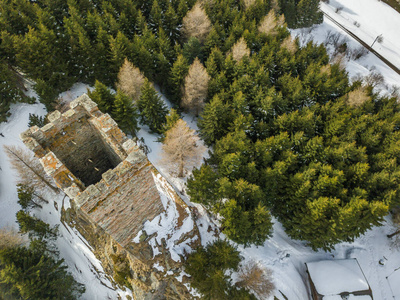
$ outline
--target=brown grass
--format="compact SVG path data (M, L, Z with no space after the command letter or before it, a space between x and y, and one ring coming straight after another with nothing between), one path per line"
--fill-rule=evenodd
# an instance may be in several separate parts
M13 247L23 246L26 242L22 235L18 233L15 229L11 228L3 228L1 229L0 230L0 251L1 249L10 248L15 248Z

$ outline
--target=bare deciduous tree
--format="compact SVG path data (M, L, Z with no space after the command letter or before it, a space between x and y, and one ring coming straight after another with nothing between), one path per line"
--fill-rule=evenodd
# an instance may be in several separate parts
M337 53L333 56L332 56L330 60L331 64L337 64L341 70L344 70L346 67L346 58L344 53Z
M22 235L18 233L15 229L11 228L3 228L1 229L0 230L0 251L1 249L10 248L15 248L13 247L23 246L26 242Z
M256 2L256 0L242 0L244 1L244 5L246 9L248 8Z
M278 33L277 28L281 27L285 25L285 20L284 15L280 15L277 19L275 12L272 8L269 13L261 20L259 25L258 30L262 33L274 35Z
M374 70L373 70L366 76L365 76L363 80L364 84L370 86L374 88L378 87L382 87L388 89L388 87L386 87L385 80L384 76L378 71Z
M272 10L277 14L280 10L280 6L278 0L271 0L271 10ZM282 15L281 15L282 17L284 16Z
M392 97L397 98L397 101L400 102L400 87L396 85L393 85L389 87L390 95Z
M241 37L233 46L231 51L233 59L237 61L239 61L245 56L250 56L250 50L247 46L247 44L243 37Z
M195 37L201 42L203 42L207 36L211 29L211 23L205 11L201 6L201 5L198 1L189 12L185 16L182 21L183 25L182 29L184 34L186 38Z
M269 297L275 288L271 278L272 272L268 269L261 269L253 260L240 268L239 273L239 280L237 284L238 286L243 287L253 292L262 299L265 299Z
M363 87L360 87L348 93L348 104L351 106L356 107L360 106L369 99L369 97Z
M327 65L322 66L320 70L321 73L323 74L327 74L329 77L331 74L331 65L329 64L325 64Z
M119 71L118 76L118 80L116 84L117 89L121 90L125 94L129 96L133 101L137 101L139 99L141 92L141 88L145 81L145 78L141 71L125 58L124 62Z
M285 26L285 18L283 14L281 14L277 19L277 27L280 27Z
M183 96L181 105L186 109L192 111L197 115L198 115L204 104L205 100L207 96L208 88L208 84L210 77L207 72L205 68L199 60L200 59L196 58L193 63L190 67L187 75L185 79Z
M281 47L282 47L286 49L291 53L294 54L297 50L297 46L295 40L290 36L289 36L282 42Z
M34 157L32 153L20 147L14 146L9 146L5 145L4 148L6 153L10 160L13 169L17 171L19 175L19 183L23 184L40 189L48 187L53 191L58 193L59 189L52 184L52 180L45 172L42 165L38 159Z
M275 34L277 33L276 28L277 25L276 16L273 10L269 10L271 11L262 19L258 28L259 31L266 34Z
M202 156L206 149L199 141L200 140L198 136L195 132L195 130L189 128L186 122L181 119L179 119L173 127L166 132L166 136L163 142L163 156L162 160L169 169L178 170L178 177L184 177L184 170L197 165L200 163Z

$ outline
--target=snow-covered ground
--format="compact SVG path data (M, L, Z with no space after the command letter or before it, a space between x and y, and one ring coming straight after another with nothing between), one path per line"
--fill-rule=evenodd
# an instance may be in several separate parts
M9 118L7 123L0 123L0 150L0 227L8 226L15 227L16 225L16 219L15 214L20 208L19 204L17 203L16 180L14 172L10 170L11 167L9 163L8 158L3 148L4 145L13 145L24 146L22 142L19 138L19 134L28 128L29 117L29 113L43 116L47 113L43 104L35 104L31 105L27 104L13 104L11 107L11 117ZM32 92L29 96L35 96Z
M330 16L352 32L367 44L372 45L377 36L382 36L382 42L376 42L372 48L399 68L400 68L400 36L398 31L400 27L400 22L399 13L388 5L381 1L377 0L329 0L327 4L321 1L321 10Z
M39 217L51 225L59 225L59 230L60 236L56 241L57 248L60 252L60 257L64 258L69 270L78 282L85 284L86 290L82 298L89 300L116 299L120 297L125 300L127 295L133 297L129 290L123 291L120 289L113 287L112 279L104 273L100 261L96 259L90 247L83 237L74 229L60 222L61 212L62 206L69 208L69 199L61 193L57 195L47 192L46 197L50 204L43 204L43 209L34 211L35 215ZM28 128L29 117L29 113L36 114L43 117L46 113L44 105L40 104L14 104L11 108L12 114L7 123L0 123L0 131L5 137L0 136L0 228L7 227L17 227L15 214L20 208L18 201L16 188L17 176L16 172L12 170L7 157L3 149L3 145L15 145L25 147L19 137L19 134ZM77 97L86 91L87 86L80 84L76 84L67 94L74 98ZM36 96L30 88L30 96ZM64 97L67 101L74 100Z
M299 300L309 299L308 283L304 263L323 259L344 258L357 258L373 292L374 299L379 300L394 299L387 277L398 285L392 287L393 291L400 285L394 278L394 271L400 267L400 252L385 235L394 231L389 218L383 226L374 228L353 242L340 244L331 252L313 251L302 242L290 239L285 233L281 225L275 221L273 237L266 241L262 247L239 248L246 262L253 260L261 266L272 270L272 275L276 288L274 295L279 299ZM352 31L366 42L371 44L378 34L383 34L383 42L374 44L374 49L400 67L400 40L396 32L400 26L400 15L385 4L377 0L330 0L329 4L322 3L322 9ZM110 279L105 275L99 262L94 256L86 242L79 234L69 227L61 224L60 229L61 236L57 241L61 256L65 259L70 271L79 282L85 283L87 290L82 299L115 299L119 296L125 298L129 291L125 292L113 288ZM16 178L1 146L0 151L0 227L15 226L15 214L18 208L15 182ZM29 112L44 116L45 112L43 105L16 104L11 107L12 115L8 122L0 124L0 131L5 137L0 136L0 145L22 145L18 135L27 128ZM368 75L372 71L381 73L387 83L379 86L388 92L392 85L400 85L400 76L388 67L371 53L358 60L346 60L346 69L351 77ZM160 163L161 144L157 142L157 136L150 134L144 126L137 135L143 138L151 150L148 158L179 192L184 191L186 179L178 179L170 176ZM323 24L306 29L292 31L303 40L312 39L320 44L325 41L328 32L346 35L331 22L325 19ZM190 203L188 197L183 193L183 198L188 204L198 207L199 215L197 222L201 235L203 245L215 238L216 227L215 222L200 205ZM50 202L38 215L51 224L60 224L59 218L62 205L69 206L68 199L59 196L51 196ZM67 103L86 91L87 85L77 84L70 90L61 95ZM184 119L192 128L197 129L195 120L189 115L183 115ZM352 49L359 48L359 44L348 36L347 44ZM343 7L337 14L335 11L337 7ZM182 273L177 280L182 280ZM169 106L168 100L163 98Z

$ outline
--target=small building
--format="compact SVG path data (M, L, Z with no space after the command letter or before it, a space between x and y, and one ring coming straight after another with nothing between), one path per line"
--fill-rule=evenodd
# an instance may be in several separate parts
M338 260L326 260L306 263L307 270L310 284L312 299L315 300L373 300L372 292L363 272L356 259L340 259Z

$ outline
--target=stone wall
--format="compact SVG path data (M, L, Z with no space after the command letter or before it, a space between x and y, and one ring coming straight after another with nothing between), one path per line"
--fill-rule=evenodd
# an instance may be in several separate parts
M101 113L95 104L86 94L70 103L70 109L62 114L58 110L48 116L49 123L41 128L34 126L21 134L21 138L27 147L32 150L41 162L46 172L53 177L56 183L71 199L72 208L64 212L64 219L78 229L94 249L95 254L102 262L106 271L114 275L118 267L115 262L117 257L120 265L122 259L129 264L130 274L127 279L131 283L136 299L189 299L190 295L185 287L172 276L158 271L153 266L155 262L164 267L166 271L173 269L177 272L181 268L181 264L172 260L167 251L163 251L160 244L161 255L154 257L152 248L146 241L146 235L140 243L133 243L133 239L141 232L144 223L154 219L165 210L154 180L155 169L133 140L128 139L109 115ZM190 218L189 209L171 188L172 197L182 213L179 218ZM183 239L200 242L198 230L195 226Z

